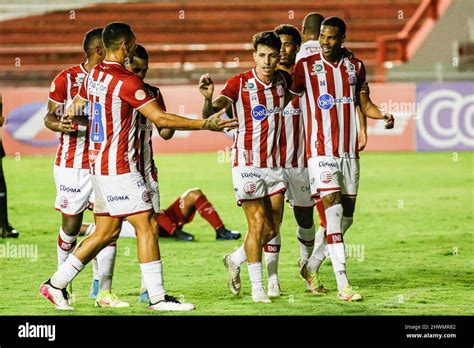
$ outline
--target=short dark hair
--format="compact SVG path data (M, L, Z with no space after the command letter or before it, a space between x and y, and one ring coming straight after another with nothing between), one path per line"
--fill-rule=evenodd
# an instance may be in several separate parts
M301 45L301 41L302 41L300 32L299 31L295 26L288 24L282 24L277 27L274 30L277 35L288 35L292 37L292 41L294 45L299 46Z
M135 36L131 28L128 24L119 22L114 22L107 24L102 33L102 37L104 45L107 50L115 50L119 48L120 42L124 41L128 42L134 38Z
M141 59L148 60L149 58L148 52L147 51L142 45L138 44L136 44L134 55L134 56L139 58Z
M306 15L303 21L302 25L304 33L308 33L314 35L318 35L320 34L320 30L321 24L324 20L324 17L320 14L315 12L311 12Z
M95 47L93 45L95 40L101 40L102 42L102 36L103 28L95 28L90 30L86 33L86 34L83 41L83 49L87 56L90 57L94 51Z
M344 21L341 18L333 16L334 17L329 17L324 20L321 24L321 26L330 26L337 27L338 29L338 35L341 37L345 36L346 30L346 25Z
M255 51L257 50L258 45L265 45L275 49L279 52L281 48L281 41L277 34L273 31L264 31L266 32L261 32L254 35L252 43Z

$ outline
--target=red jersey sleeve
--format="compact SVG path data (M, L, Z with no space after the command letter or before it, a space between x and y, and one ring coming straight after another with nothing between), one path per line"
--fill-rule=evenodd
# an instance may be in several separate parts
M279 70L280 74L282 75L286 85L286 88L290 88L290 87L292 84L292 76L288 72L283 70Z
M240 84L241 84L240 79L240 75L236 75L228 79L220 94L225 96L232 100L233 102L237 102L239 94Z
M295 94L300 95L304 92L305 88L305 80L303 63L306 59L302 59L297 62L297 63L294 69L294 71L293 80L291 84L290 91Z
M120 90L119 97L133 107L137 109L154 100L153 96L146 92L146 88L143 82L139 77L135 75L131 75L124 80L122 86Z
M63 71L56 76L51 84L49 94L49 99L54 102L58 104L64 104L67 98L67 79L65 71Z
M166 111L166 106L164 101L163 96L159 88L157 88L157 95L156 100L158 104L163 111Z
M366 71L364 63L361 61L359 61L360 65L360 67L358 71L357 78L356 93L359 93L361 89L362 85L366 80Z

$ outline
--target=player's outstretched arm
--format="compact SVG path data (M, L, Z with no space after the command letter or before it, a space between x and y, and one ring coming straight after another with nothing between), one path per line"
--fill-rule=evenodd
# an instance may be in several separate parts
M69 133L73 130L71 126L72 122L70 119L66 119L62 113L63 111L63 105L54 102L49 99L47 107L47 112L44 118L44 125L49 129L55 132Z
M226 129L233 129L237 127L237 122L234 120L221 120L220 116L225 112L225 108L219 111L207 119L203 120L192 119L166 112L161 109L156 101L152 101L139 108L140 113L152 121L158 128L168 128L176 130L201 130L222 131Z
M199 90L204 98L204 102L202 112L203 118L205 119L211 116L217 111L223 109L228 110L232 105L232 101L228 98L222 95L217 98L213 101L214 84L209 74L205 74L200 77L199 84Z
M370 90L368 89L368 85L363 85L361 90L359 94L359 97L361 109L364 115L373 119L383 119L385 122L385 129L392 129L394 126L394 117L390 114L384 110L380 108L373 103L370 98Z

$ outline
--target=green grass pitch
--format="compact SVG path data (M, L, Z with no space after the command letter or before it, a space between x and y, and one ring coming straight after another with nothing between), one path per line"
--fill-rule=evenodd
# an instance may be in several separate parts
M299 278L297 263L299 247L296 237L296 224L290 208L286 205L282 229L282 251L280 257L280 280L284 295L270 304L251 304L250 287L246 265L242 271L243 286L241 296L233 297L226 287L226 271L222 263L222 256L240 245L241 241L216 242L210 227L199 215L185 230L195 234L197 240L191 243L163 240L161 244L164 266L165 287L170 294L195 304L196 310L182 315L307 315L315 316L334 315L473 315L474 247L473 237L474 187L474 153L365 153L361 160L361 179L354 223L345 238L349 254L347 269L352 284L358 287L365 297L362 303L342 303L336 299L336 285L329 261L322 266L321 277L329 292L325 297L316 297L305 291L303 280ZM147 312L146 305L137 302L140 278L135 239L119 239L113 291L132 304L125 309L94 308L93 301L87 297L91 280L91 266L87 267L73 282L76 301L74 312L59 312L38 294L39 287L56 269L56 241L61 215L54 211L53 157L4 158L10 210L10 222L22 233L18 240L4 239L0 241L0 270L2 286L0 293L0 315L173 315ZM164 208L187 188L200 187L221 215L227 227L245 232L246 224L243 213L235 204L229 163L221 163L217 154L157 155L162 203ZM12 252L26 247L38 250L37 257L20 257ZM88 213L85 221L92 221L92 215Z

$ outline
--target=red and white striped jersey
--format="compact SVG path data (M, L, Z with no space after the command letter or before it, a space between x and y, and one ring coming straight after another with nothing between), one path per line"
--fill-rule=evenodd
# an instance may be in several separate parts
M79 90L79 97L89 101L89 125L88 129L89 139L89 154L90 170L93 175L119 175L137 171L138 153L139 144L137 134L138 117L136 115L137 109L153 101L153 97L147 92L143 82L139 77L128 71L118 63L104 60L92 69L83 82Z
M300 106L300 98L296 97L286 106L283 113L282 124L279 142L280 166L284 168L298 168L307 167L307 162L305 150L305 139L303 123L302 110Z
M320 44L318 40L309 40L301 44L300 49L297 53L295 60L295 64L296 63L300 60L307 57L321 52L321 48Z
M357 137L359 126L359 122L356 110L356 95L365 79L365 68L361 60L343 58L335 65L328 63L320 53L302 59L296 64L293 83L290 91L300 95L305 94L307 112L303 111L306 137L306 148L308 158L319 156L328 156L358 158L358 141Z
M291 81L291 76L285 71L277 70L274 75L273 80L270 84L266 84L258 78L255 69L234 76L229 79L221 92L222 95L233 101L233 113L237 118L239 125L234 137L231 155L233 166L253 166L262 168L271 167L279 167L278 140L280 132L284 103Z
M81 131L68 134L60 133L59 145L56 154L55 165L68 168L89 169L88 154L87 150L88 142L86 131ZM61 71L55 78L51 84L49 95L50 100L60 105L58 118L60 118L64 112L71 105L72 101L78 92L79 87L87 73L82 63L81 64Z
M144 175L150 171L154 170L155 166L153 158L152 140L152 136L154 124L147 118L139 113L138 139L140 144L139 149L139 168L140 172ZM158 87L150 85L145 82L146 91L156 100L162 110L166 111L166 108L161 92Z

